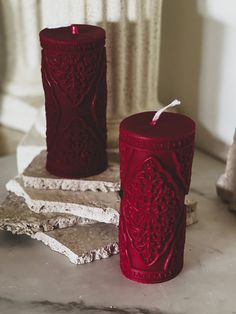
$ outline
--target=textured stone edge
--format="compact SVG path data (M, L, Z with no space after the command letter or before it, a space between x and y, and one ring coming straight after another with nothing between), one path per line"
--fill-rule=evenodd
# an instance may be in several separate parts
M25 186L37 189L54 189L68 191L79 191L83 192L87 191L100 192L98 191L105 192L115 192L119 191L120 187L120 186L119 182L115 183L103 181L88 181L82 179L78 180L68 179L56 179L32 177L27 176L23 174L22 177Z
M118 244L117 242L112 243L105 246L101 248L92 250L86 253L81 256L79 256L71 250L57 240L50 236L46 233L40 232L38 232L32 236L31 237L40 241L51 248L52 250L60 253L68 257L71 262L78 265L85 264L92 262L92 261L104 259L117 254L119 253Z
M14 234L26 234L30 236L38 232L48 232L57 229L64 229L70 227L81 225L90 224L96 223L96 221L85 218L72 215L68 214L53 213L47 214L39 214L34 212L29 209L23 198L17 196L13 193L10 193L3 203L0 206L0 230L4 230L9 231ZM14 219L12 215L17 213L18 209L20 212ZM7 215L9 212L14 214Z
M26 192L16 180L14 178L8 182L6 186L7 190L16 194L16 195L24 198L27 205L31 210L37 213L65 213L101 222L110 223L117 225L119 224L119 213L114 209L110 208L106 208L105 212L102 208L88 206L77 204L71 204L65 209L61 208L66 204L58 202L53 202L41 200L32 200ZM198 221L196 212L197 208L197 202L193 200L188 194L185 198L185 203L187 210L187 225L195 223Z
M89 229L94 227L92 226L98 222L84 220L78 217L70 215L57 216L52 214L49 214L43 217L39 214L34 213L29 210L24 202L20 197L16 197L13 204L11 205L17 212L17 201L19 202L19 206L22 206L22 211L25 218L20 221L20 214L15 220L12 212L9 218L6 213L2 212L2 216L0 216L0 230L4 230L19 235L26 235L42 242L53 250L62 254L69 258L70 261L75 264L85 264L97 260L103 259L119 253L118 244L113 238L104 245L102 244L97 249L91 249L80 254L77 253L71 249L68 242L68 246L62 242L60 242L60 236L57 236L58 232L63 233L69 230L76 230L84 225L90 225ZM59 219L63 219L64 223L67 219L67 225L62 228L58 228ZM7 211L9 210L8 205L3 203L0 207ZM27 221L27 213L30 212L36 217L30 217L29 221ZM74 241L81 241L76 236ZM13 194L8 196L9 198L13 197ZM71 217L74 221L69 221ZM40 216L37 221L37 215ZM108 224L104 225L108 227ZM79 243L80 246L83 243Z
M119 163L114 161L114 156L112 159L111 155L109 159L109 164L106 170L101 173L85 178L64 178L58 177L49 173L45 168L46 162L47 154L46 150L43 150L35 157L22 174L22 178L25 187L28 187L36 189L56 190L71 191L79 191L83 192L88 191L99 192L97 191L106 192L115 192L119 191L120 187L119 172Z
M189 226L198 222L197 211L197 203L190 195L186 195L185 199L186 211L186 225Z
M105 208L101 208L93 206L88 206L80 204L76 204L72 203L68 204L59 202L54 202L42 200L32 200L28 194L19 183L16 179L11 179L6 185L6 189L10 192L12 192L19 196L24 198L27 205L31 210L37 213L65 213L101 222L110 223L117 225L119 224L119 213L114 209L109 207Z
M76 254L76 253L64 244L57 239L50 235L50 231L55 230L53 231L58 232L52 226L52 230L49 229L48 232L42 232L39 227L33 230L30 225L26 222L17 226L9 221L10 222L0 223L0 229L9 231L15 234L24 234L29 236L33 239L39 240L51 248L51 249L64 255L74 264L84 264L89 263L93 261L103 259L119 253L118 243L112 241L108 244L101 247L97 249L93 249L81 255ZM186 206L188 206L187 219L187 225L189 225L197 222L196 210L197 202L193 201L189 195L186 199ZM73 228L76 226L69 226L67 228Z
M187 227L192 225L198 222L197 212L195 211L191 211L193 212L187 212L186 219L186 225Z

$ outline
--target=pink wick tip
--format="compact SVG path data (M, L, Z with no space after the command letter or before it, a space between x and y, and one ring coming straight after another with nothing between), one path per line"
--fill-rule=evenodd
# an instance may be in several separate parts
M71 30L72 34L75 34L73 35L78 34L79 34L78 27L77 25L71 25Z

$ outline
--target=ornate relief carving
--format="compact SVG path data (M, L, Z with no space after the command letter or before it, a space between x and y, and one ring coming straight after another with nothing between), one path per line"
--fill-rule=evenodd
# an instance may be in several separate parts
M187 147L180 150L174 152L173 155L173 159L176 165L176 169L177 175L184 187L186 195L188 193L191 177L192 160L193 160L194 149L192 145Z
M136 138L132 135L128 134L130 133L123 129L121 129L120 136L121 140L125 143L134 147L137 149L157 151L159 150L164 151L174 151L178 149L181 149L192 144L194 140L194 134L183 139L179 140L164 142L156 142L152 140L153 141L145 141L141 138Z
M140 255L145 265L149 267L156 263L160 257L166 254L172 254L172 246L177 235L177 228L181 217L183 213L183 206L181 206L177 193L178 189L170 174L164 170L156 158L150 157L144 161L141 167L130 184L125 187L122 203L122 216L124 219L126 230L121 231L126 234L133 247ZM121 244L120 250L121 252L124 248Z
M107 94L106 85L106 54L104 46L93 46L94 49L84 47L76 53L64 53L51 50L43 50L42 67L42 73L46 102L47 130L47 144L49 160L47 164L48 170L60 176L60 172L64 175L69 168L74 171L74 176L92 175L105 169L107 164L106 149L106 98ZM53 160L58 162L58 170L56 170L57 165L52 165ZM69 176L73 176L71 170Z
M83 54L83 50L78 54L63 54L55 52L48 51L43 53L46 59L45 62L47 65L47 70L50 74L51 86L52 84L60 88L63 93L69 98L68 105L72 106L81 105L89 92L91 92L91 88L94 84L97 79L98 73L97 69L99 65L99 59L101 54L97 50L85 51Z

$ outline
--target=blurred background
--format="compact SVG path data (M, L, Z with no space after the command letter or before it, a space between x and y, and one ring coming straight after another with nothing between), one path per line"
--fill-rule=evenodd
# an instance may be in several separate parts
M176 98L181 100L182 104L177 110L195 119L197 126L197 147L225 161L235 131L236 119L236 1L231 0L85 0L0 0L0 85L1 89L0 100L0 156L15 152L18 144L26 134L32 132L32 127L36 124L37 136L43 138L45 132L44 109L44 99L40 73L41 51L37 34L43 27L52 27L74 23L87 23L100 25L106 29L107 37L108 71L108 115L109 147L116 147L119 122L128 115L137 112L157 109Z

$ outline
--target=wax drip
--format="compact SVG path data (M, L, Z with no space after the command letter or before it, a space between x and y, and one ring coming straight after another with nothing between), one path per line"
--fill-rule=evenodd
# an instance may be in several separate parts
M153 126L155 126L157 122L157 121L162 113L167 109L171 107L173 107L177 105L179 105L182 103L178 100L176 99L169 104L163 108L157 111L154 116L150 124Z

